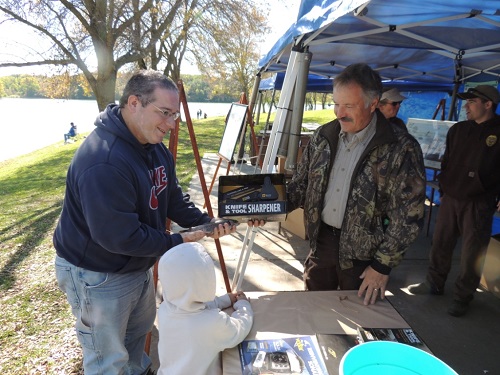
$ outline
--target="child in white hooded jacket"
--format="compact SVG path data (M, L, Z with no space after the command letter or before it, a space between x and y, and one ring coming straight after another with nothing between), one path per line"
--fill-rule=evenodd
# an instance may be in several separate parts
M157 375L209 375L221 373L219 358L219 353L225 349L235 347L248 335L253 323L253 311L247 298L242 292L231 293L216 298L216 280L214 262L201 244L194 242L181 244L167 251L159 261L158 271L163 293L163 301L160 305L158 313L159 329L159 339L158 350L160 365ZM235 311L230 316L221 310L232 305Z

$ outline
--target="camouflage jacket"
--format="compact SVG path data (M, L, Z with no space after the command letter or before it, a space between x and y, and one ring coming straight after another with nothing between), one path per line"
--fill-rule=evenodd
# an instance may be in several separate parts
M416 238L423 225L426 180L422 152L419 144L410 134L389 125L381 113L377 111L376 133L367 146L354 170L340 238L340 264L343 269L352 268L352 259L365 260L373 260L372 267L380 273L389 274L392 268L400 263L406 250ZM304 208L304 218L312 252L315 252L325 194L339 139L340 123L335 120L322 126L312 135L294 175L287 187L287 208L289 212L299 207Z

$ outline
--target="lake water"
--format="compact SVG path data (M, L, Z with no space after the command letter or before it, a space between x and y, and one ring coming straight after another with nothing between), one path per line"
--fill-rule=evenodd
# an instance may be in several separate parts
M75 123L80 133L91 132L94 128L94 121L98 114L97 102L90 100L28 99L2 98L0 102L0 161L16 157L42 148L55 143L64 141L63 134L68 132L71 122ZM196 112L201 109L208 117L219 116L225 116L229 111L231 103L188 103L190 116L194 121L197 117ZM183 119L185 111L181 110Z
M94 120L98 114L97 103L91 100L27 99L1 98L0 103L1 120L0 125L0 161L8 159L34 151L57 142L64 142L63 134L69 131L70 122L74 122L78 127L78 131L83 133L92 131L94 127ZM402 93L408 96L401 107L399 116L406 122L409 117L426 118L431 118L436 106L441 98L447 98L447 111L449 107L449 97L442 93ZM197 111L201 109L208 117L217 116L224 116L230 111L231 103L187 103L192 120L197 120ZM261 114L262 122L268 114ZM185 112L181 109L183 119Z

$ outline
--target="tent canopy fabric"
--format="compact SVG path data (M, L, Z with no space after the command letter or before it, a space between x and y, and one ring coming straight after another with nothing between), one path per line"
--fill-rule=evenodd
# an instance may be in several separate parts
M328 78L313 74L309 74L308 77L306 90L307 92L330 93L333 91L333 80ZM281 90L283 85L285 74L284 72L278 72L271 77L261 80L259 86L259 91L264 91L276 89L277 90Z
M365 62L380 73L383 80L409 82L414 85L442 87L454 83L462 83L468 80L479 81L499 80L500 74L500 0L477 1L461 0L370 0L303 0L299 9L298 19L259 62L260 72L272 71L277 72L286 70L292 48L312 52L312 58L308 72L333 78L347 66L355 62Z
M421 82L405 81L383 81L384 87L394 87L399 89L399 91L417 91L421 92L425 91L444 92L451 94L453 87L453 83L435 83L431 86ZM307 92L326 93L331 93L333 90L333 79L309 73L306 90ZM282 89L285 73L283 72L278 72L271 77L262 79L259 84L259 91L280 90Z

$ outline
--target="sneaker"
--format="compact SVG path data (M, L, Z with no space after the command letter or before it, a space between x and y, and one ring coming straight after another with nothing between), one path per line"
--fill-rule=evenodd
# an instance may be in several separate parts
M426 280L427 281L417 284L415 284L408 286L408 291L413 294L418 294L422 295L424 294L441 295L443 294L443 290L436 287Z
M466 302L454 300L448 309L448 314L455 317L459 317L465 315L468 309L469 304Z

